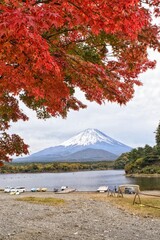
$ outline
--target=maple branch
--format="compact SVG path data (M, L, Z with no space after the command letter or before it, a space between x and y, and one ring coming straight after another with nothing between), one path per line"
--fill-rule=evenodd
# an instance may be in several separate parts
M87 16L89 15L81 8L83 7L78 6L74 3L70 1L67 1L76 8L81 11Z
M86 39L81 39L73 41L72 41L65 44L62 45L64 46L68 46L74 43L82 43L86 42Z
M59 31L57 31L57 32L46 36L46 33L42 34L42 37L49 40L51 38L58 35L69 32L76 31L77 29L78 28L74 28L70 29L66 29Z
M54 0L36 0L34 4L32 5L40 4L45 3L43 4L48 4ZM60 5L61 4L57 2L53 3L56 5ZM26 2L26 1L25 0L25 2Z

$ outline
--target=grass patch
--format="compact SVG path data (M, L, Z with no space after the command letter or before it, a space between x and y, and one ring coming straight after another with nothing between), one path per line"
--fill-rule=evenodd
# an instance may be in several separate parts
M21 197L23 198L18 198L17 201L23 201L36 204L43 204L52 206L64 204L65 202L65 200L61 199L48 197L44 198L40 197Z
M124 195L124 197L119 197L103 195L95 195L94 198L95 200L104 201L108 201L115 205L119 208L123 210L131 213L137 215L148 217L160 218L160 198L156 197L146 196L140 196L141 202L141 204L133 204L134 195Z
M117 205L121 208L130 212L134 214L136 214L147 217L155 217L160 218L160 199L152 197L146 197L142 196L140 197L141 201L141 204L134 204L133 206L133 200L134 196L124 196L124 198L116 198L112 199L112 202Z

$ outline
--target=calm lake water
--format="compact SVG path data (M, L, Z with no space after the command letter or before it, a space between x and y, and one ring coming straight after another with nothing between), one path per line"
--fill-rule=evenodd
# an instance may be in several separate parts
M108 170L104 171L88 171L82 172L60 173L38 173L34 174L30 173L24 174L25 173L17 174L0 174L0 188L3 188L7 186L17 187L18 186L24 186L28 190L34 187L46 187L47 189L52 191L55 188L59 188L64 185L75 188L80 191L95 191L100 186L104 185L108 186L112 188L119 185L124 184L136 184L140 185L140 190L160 190L160 178L136 178L126 177L123 170Z

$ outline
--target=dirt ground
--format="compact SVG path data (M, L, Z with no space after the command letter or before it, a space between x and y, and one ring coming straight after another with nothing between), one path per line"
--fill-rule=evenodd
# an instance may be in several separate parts
M99 201L93 197L92 193L82 193L56 194L52 192L40 193L33 193L29 192L16 196L10 195L0 191L0 240L140 240L159 240L160 232L160 219L155 219L148 217L141 217L127 212L115 206L109 201ZM65 200L65 204L53 206L35 204L27 202L17 201L16 199L24 196L51 197L61 198Z

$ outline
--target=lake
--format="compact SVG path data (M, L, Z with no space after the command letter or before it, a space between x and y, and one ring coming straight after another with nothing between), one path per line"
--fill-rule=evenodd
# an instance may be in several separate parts
M34 187L45 187L51 191L55 188L59 188L62 186L67 186L75 188L80 191L96 191L99 186L105 185L111 188L115 188L113 187L123 184L136 184L140 185L140 190L160 190L160 178L145 178L140 177L136 178L126 177L123 170L106 170L104 171L88 171L80 172L58 173L30 173L24 174L26 173L16 174L0 174L0 188L5 188L3 187L9 186L13 187L22 186L26 187L26 190L29 190Z

